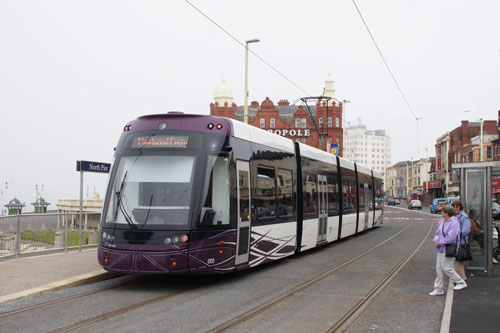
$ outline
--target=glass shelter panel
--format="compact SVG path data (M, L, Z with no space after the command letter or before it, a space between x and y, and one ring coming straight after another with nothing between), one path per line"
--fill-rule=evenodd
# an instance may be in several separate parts
M476 231L469 234L469 242L473 259L467 263L468 268L472 268L481 269L485 268L486 259L485 236L485 229L488 224L486 220L488 215L485 209L486 197L486 193L485 189L486 185L486 169L481 170L466 170L465 178L466 184L466 200L465 205L467 212L471 219L471 225L475 225L471 228Z

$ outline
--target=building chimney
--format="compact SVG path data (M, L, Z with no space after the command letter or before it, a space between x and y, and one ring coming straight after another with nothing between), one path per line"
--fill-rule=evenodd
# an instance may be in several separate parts
M468 121L466 120L462 120L461 123L461 133L462 145L471 144L471 141L469 137L469 130Z

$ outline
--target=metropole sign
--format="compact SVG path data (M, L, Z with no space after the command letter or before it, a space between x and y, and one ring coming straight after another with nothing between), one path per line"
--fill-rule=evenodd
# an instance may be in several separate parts
M83 173L86 172L102 173L106 173L106 174L110 172L111 164L107 163L87 161L79 160L81 161L77 161L76 169L80 174L80 202L79 225L79 250L81 253L82 237L82 233L83 211Z

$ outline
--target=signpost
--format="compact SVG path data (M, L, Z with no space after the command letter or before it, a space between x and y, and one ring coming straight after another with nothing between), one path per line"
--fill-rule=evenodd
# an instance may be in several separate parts
M81 252L82 240L82 232L83 210L83 172L105 173L109 173L110 171L111 164L107 163L87 161L81 161L77 161L77 169L80 173L80 201L79 224L79 252Z

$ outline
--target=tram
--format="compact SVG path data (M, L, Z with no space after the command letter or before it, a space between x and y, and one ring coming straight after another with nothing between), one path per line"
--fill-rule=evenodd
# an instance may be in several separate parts
M383 201L382 178L377 172L322 151L232 119L211 116L170 112L166 114L139 117L125 126L116 148L103 210L98 248L98 261L106 270L134 274L174 273L181 274L215 274L250 268L320 246L353 235L382 224L383 218Z

